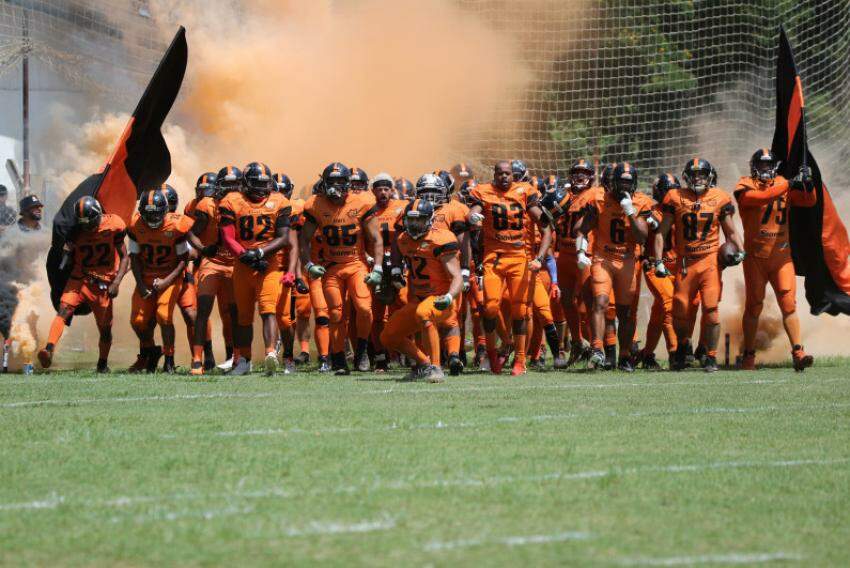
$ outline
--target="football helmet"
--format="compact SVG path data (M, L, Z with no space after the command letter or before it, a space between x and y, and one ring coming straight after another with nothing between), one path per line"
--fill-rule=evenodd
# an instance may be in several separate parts
M610 190L618 199L626 195L632 196L636 192L638 184L638 173L636 168L628 162L623 162L616 165L613 169L611 176Z
M359 168L355 167L351 169L350 180L350 190L356 193L362 192L368 190L369 186L369 178L367 173Z
M213 197L215 193L215 184L217 176L215 172L206 172L199 177L195 185L196 198L199 199L206 197Z
M93 196L83 196L75 203L76 225L82 229L88 231L96 230L100 224L103 214L103 210L101 205Z
M448 201L448 193L443 179L437 175L431 173L420 176L416 184L416 198L420 200L428 201L432 203L436 206L442 205Z
M407 179L402 177L397 177L394 181L395 188L398 193L399 199L408 199L412 198L415 194L415 190L411 181Z
M760 149L753 154L750 161L750 165L751 175L753 179L764 183L770 182L776 177L779 163L772 151L766 148Z
M274 182L270 168L265 164L258 162L251 162L243 169L243 193L251 200L257 202L261 201L269 196L274 186Z
M653 183L652 190L652 198L658 203L662 203L666 195L671 189L678 189L682 187L679 180L675 175L668 173L663 173L658 175Z
M176 212L179 204L179 197L176 191L173 187L166 183L164 183L159 189L165 194L168 204L168 208L169 212Z
M324 195L330 199L340 201L345 198L351 185L351 170L343 164L336 162L330 164L323 170L322 177L322 185L321 190Z
M221 168L216 176L215 185L215 198L220 199L230 192L239 190L242 186L242 179L243 175L241 170L233 166L226 166Z
M138 208L141 218L150 228L156 229L162 226L166 216L169 211L169 204L165 193L161 187L156 189L144 191L140 198Z
M595 178L595 168L591 163L584 159L580 159L573 164L569 171L569 176L570 184L574 192L580 192L589 188L593 185Z
M537 188L544 193L554 191L559 188L563 185L559 176L554 174L541 178Z
M290 198L294 189L294 185L290 178L285 174L279 173L275 173L273 176L275 191L282 193L285 197Z
M416 240L420 239L426 235L432 226L435 208L432 202L422 199L417 198L406 207L403 217L403 228L412 238Z
M699 158L694 158L685 165L682 173L682 177L687 187L692 191L698 194L702 194L710 188L715 186L716 180L716 172L713 166L706 160Z
M464 181L461 185L458 194L461 201L468 206L471 201L471 191L478 186L478 182L473 178Z
M393 189L395 188L395 183L392 177L388 173L382 172L373 177L371 181L371 188L379 187L384 186Z
M545 192L541 200L540 205L543 212L553 223L567 212L571 196L569 188L563 186L559 186L552 190Z
M526 182L530 181L528 169L526 164L522 160L516 159L511 161L511 169L514 182Z
M450 171L453 178L457 181L462 182L474 178L472 171L466 163L459 163L452 167Z
M447 195L449 196L453 194L455 190L455 179L449 171L443 170L439 170L434 172L443 182L446 188Z

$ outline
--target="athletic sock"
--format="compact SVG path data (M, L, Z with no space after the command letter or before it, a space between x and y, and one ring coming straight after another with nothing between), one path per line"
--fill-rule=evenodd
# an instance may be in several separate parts
M560 353L560 341L558 331L556 326L554 323L546 326L543 329L546 339L547 345L548 345L553 357L558 357Z
M56 314L53 320L50 327L47 343L53 345L57 344L63 333L65 325L65 319Z

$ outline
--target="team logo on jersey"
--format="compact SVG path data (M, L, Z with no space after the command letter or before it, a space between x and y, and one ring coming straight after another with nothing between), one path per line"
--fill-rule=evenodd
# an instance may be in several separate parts
M347 214L349 218L357 218L359 215L359 211L355 209L351 209L353 210L349 210Z

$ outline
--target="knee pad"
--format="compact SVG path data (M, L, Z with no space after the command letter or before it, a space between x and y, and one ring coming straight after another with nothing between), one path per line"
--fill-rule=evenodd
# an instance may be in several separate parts
M717 307L706 309L703 313L703 317L706 324L711 325L719 325L719 311Z
M329 322L333 324L340 323L343 317L343 309L341 305L340 307L331 309L328 310L329 316Z
M329 325L330 321L328 317L326 316L320 316L315 318L315 322L316 326L326 327Z

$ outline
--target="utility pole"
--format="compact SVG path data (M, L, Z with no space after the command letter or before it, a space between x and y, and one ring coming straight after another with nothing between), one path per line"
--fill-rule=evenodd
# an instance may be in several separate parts
M27 10L23 10L22 28L23 42L22 75L22 130L23 174L23 194L30 194L30 171L29 108L29 55L31 48L29 33L29 18ZM18 195L18 200L22 197Z

